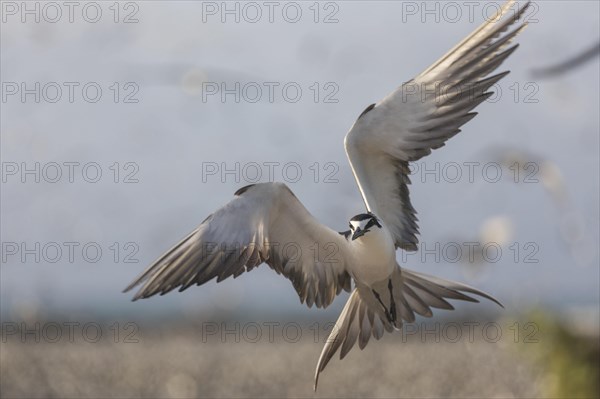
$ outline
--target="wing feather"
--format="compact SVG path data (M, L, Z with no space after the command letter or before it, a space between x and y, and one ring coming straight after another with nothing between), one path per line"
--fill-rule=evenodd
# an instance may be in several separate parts
M319 223L304 207L287 186L281 183L265 183L239 189L234 199L211 215L195 230L151 265L124 290L129 291L138 285L143 284L133 299L145 298L158 294L162 295L178 287L180 292L195 284L201 285L215 278L218 283L232 276L236 277L265 262L276 272L285 276L291 281L302 302L310 306L327 307L342 290L349 291L351 286L348 264L351 259L347 252L348 242L338 233Z
M473 110L494 93L488 91L501 79L507 75L508 71L489 76L517 49L518 45L508 46L527 25L524 21L515 29L508 31L509 27L518 21L528 7L529 2L515 12L511 10L516 1L512 0L505 3L496 16L486 21L476 30L423 72L390 94L374 106L370 106L353 125L345 139L346 152L367 209L382 219L394 236L396 247L416 251L419 233L416 214L409 197L409 163L430 154L432 150L442 147L448 139L459 133L461 127L477 115Z

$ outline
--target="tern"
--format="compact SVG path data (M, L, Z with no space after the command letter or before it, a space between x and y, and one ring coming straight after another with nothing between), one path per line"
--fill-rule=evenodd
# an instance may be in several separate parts
M426 70L362 112L345 137L344 144L347 156L367 211L349 219L349 230L339 233L316 220L285 184L276 182L254 184L239 189L232 200L209 216L192 232L152 264L126 288L125 292L143 284L132 300L166 293L177 288L182 291L193 285L201 285L215 278L219 282L231 276L236 277L264 263L291 281L301 301L311 307L326 308L343 290L351 293L318 359L314 380L315 391L319 375L340 347L340 359L344 358L357 341L362 350L372 336L379 340L385 333L400 329L404 322L415 322L415 314L431 318L433 308L454 309L447 299L480 302L472 294L502 305L490 295L467 285L408 270L396 262L397 249L416 251L419 235L416 213L409 199L409 162L419 160L460 132L460 127L477 115L472 110L492 95L491 89L508 71L489 76L519 47L510 43L527 25L521 18L528 5L512 10L514 0L505 3L494 18L489 19ZM509 27L516 23L517 27L509 32Z

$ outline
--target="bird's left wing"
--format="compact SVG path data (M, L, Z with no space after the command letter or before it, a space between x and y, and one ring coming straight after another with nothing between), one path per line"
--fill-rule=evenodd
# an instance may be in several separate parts
M507 47L512 40L526 26L526 22L506 34L507 28L521 18L528 4L515 12L513 0L506 3L495 18L491 18L431 66L412 80L406 83L378 103L370 106L362 113L345 138L345 148L356 180L367 208L383 220L394 236L396 246L408 250L416 250L418 229L416 213L409 200L409 162L417 160L429 154L432 150L443 146L446 140L460 132L460 127L477 115L470 111L494 93L487 91L509 72L504 72L488 77L518 46Z
M317 221L306 209L284 183L261 183L239 189L234 199L211 215L194 231L149 267L127 287L125 292L142 283L134 299L150 297L156 294L164 294L176 288L182 291L194 284L200 285L215 278L219 282L230 276L236 277L265 262L275 271L290 279L302 302L310 306L327 307L342 290L350 291L351 279L348 266L351 258L348 253L348 243L343 236Z

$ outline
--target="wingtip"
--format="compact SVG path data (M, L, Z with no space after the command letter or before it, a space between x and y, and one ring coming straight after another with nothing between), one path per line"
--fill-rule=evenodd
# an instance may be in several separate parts
M531 7L530 6L532 2L533 1L529 0L521 7L521 11L523 12L529 8L527 7Z
M495 298L491 295L482 291L474 289L476 290L474 291L469 291L472 293L479 296L479 297L484 298L493 302L497 304L501 307L504 308L504 306Z
M121 291L123 292L120 292L124 294L129 292L132 288L133 287L128 287ZM135 302L135 301L140 298L138 298L137 295L136 295L132 297L131 302Z
M504 305L498 300L492 296L488 294L484 294L486 295L479 295L481 296L489 300L490 300L498 305L503 309L505 309Z
M131 302L134 302L143 297L139 294L141 293L138 293L131 298Z
M520 21L523 17L525 13L531 5L531 1L527 1L523 6L518 9L513 18L514 18L513 23L516 22ZM529 22L523 19L521 23L522 23L521 27L517 30L519 34L525 25L526 27L528 23Z
M147 297L154 295L148 295L148 293L143 290L145 289L141 289L132 297L131 301L134 302L140 299L142 299L149 298Z

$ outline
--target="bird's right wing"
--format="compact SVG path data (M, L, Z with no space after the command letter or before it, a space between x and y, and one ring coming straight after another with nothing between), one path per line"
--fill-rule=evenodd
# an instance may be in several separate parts
M350 291L351 283L348 265L351 258L348 254L348 242L340 234L320 223L310 214L284 183L263 183L245 187L237 191L234 199L211 215L193 232L161 257L130 284L124 291L132 289L139 284L143 284L135 296L134 300L168 292L178 287L182 291L194 284L200 285L214 278L219 282L232 275L236 277L265 262L275 271L290 279L299 296L302 303L306 302L308 306L327 307L342 290Z
M445 55L416 77L403 85L379 102L367 108L354 124L345 139L345 147L353 172L367 209L377 215L392 232L397 247L407 250L416 250L419 233L416 214L409 197L409 163L430 154L432 150L442 147L448 139L459 133L461 127L476 115L472 110L492 95L491 87L509 72L503 72L490 76L518 46L507 47L525 26L524 22L511 31L506 33L509 26L518 22L527 8L528 3L516 11L512 9L515 2L511 0L505 3L496 17L487 21Z

